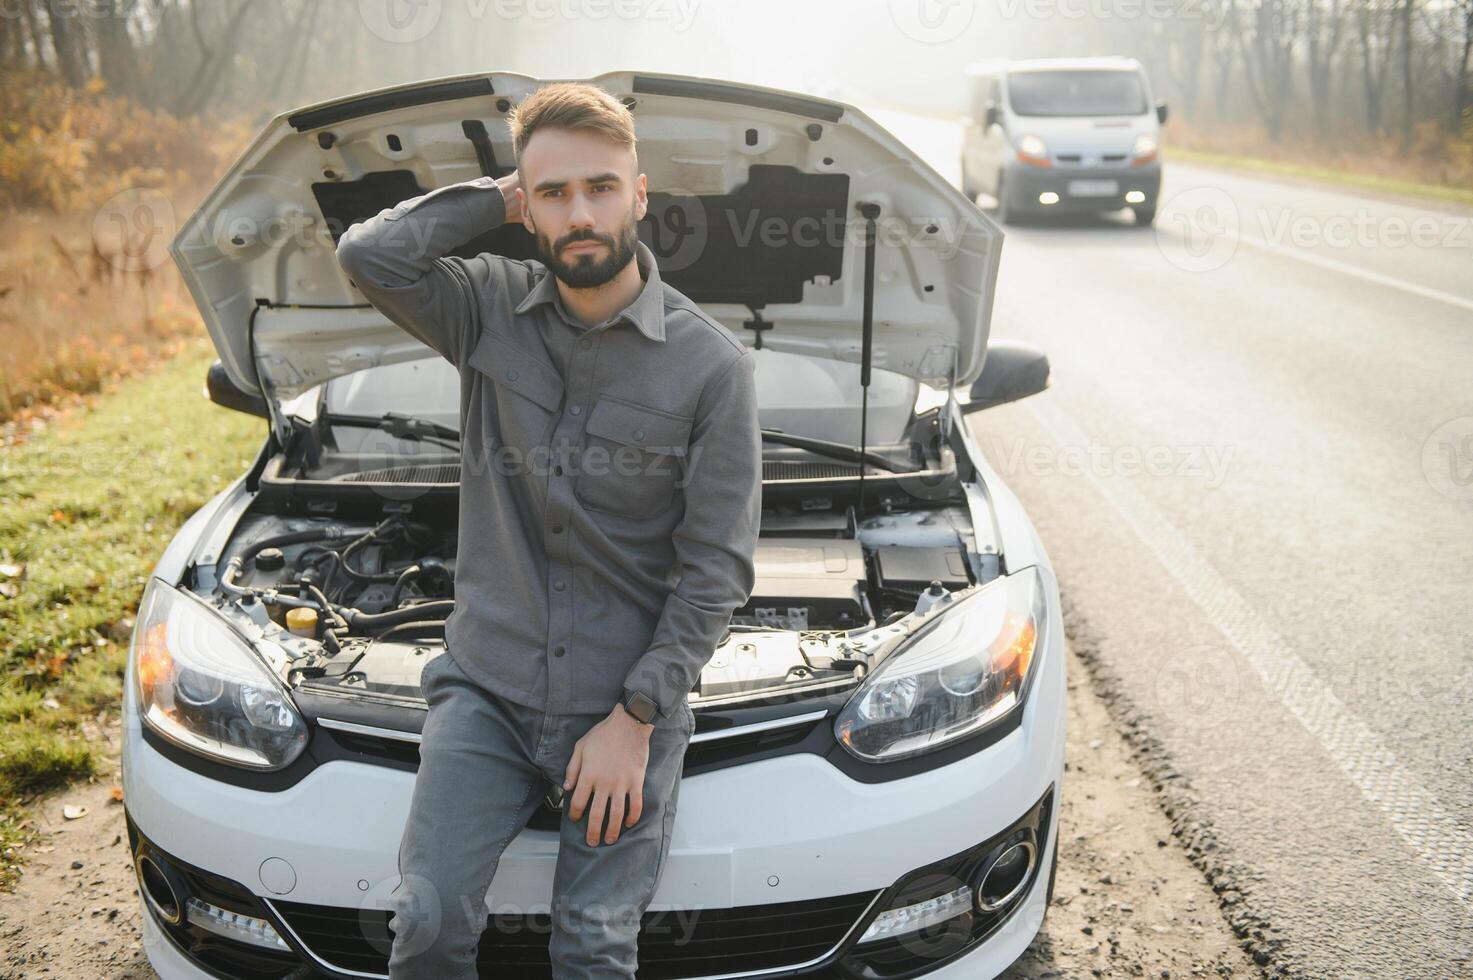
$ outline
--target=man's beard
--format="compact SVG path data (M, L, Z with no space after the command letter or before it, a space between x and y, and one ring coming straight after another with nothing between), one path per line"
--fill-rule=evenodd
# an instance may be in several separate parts
M599 234L588 228L572 232L553 243L539 231L536 236L539 257L558 279L570 287L579 289L600 287L612 280L635 256L637 238L637 225L632 210L616 241L615 236ZM608 251L607 257L598 261L588 254L577 254L570 263L561 258L561 250L570 244L579 241L594 241L602 243Z

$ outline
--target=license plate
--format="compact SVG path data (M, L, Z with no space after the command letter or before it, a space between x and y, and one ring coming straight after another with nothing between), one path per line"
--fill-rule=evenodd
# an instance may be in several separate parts
M1068 193L1074 197L1107 197L1116 195L1118 191L1118 182L1113 180L1076 180L1068 182Z

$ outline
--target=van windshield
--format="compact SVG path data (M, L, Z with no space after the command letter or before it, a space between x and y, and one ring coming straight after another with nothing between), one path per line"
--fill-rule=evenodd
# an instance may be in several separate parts
M1008 77L1008 97L1013 113L1022 116L1083 116L1138 115L1147 112L1145 91L1138 72L1117 70L1053 70L1043 71L1009 72Z

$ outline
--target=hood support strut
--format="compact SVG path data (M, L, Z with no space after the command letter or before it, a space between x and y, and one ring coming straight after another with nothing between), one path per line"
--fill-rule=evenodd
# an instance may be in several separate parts
M268 389L262 374L261 364L256 351L255 325L257 316L262 310L295 309L313 309L317 310L338 309L372 309L371 304L320 304L276 303L267 299L257 298L248 318L246 328L247 342L251 365L256 377L256 384L266 402L270 426L280 445L286 447L293 426L283 415L277 402L274 392Z
M875 246L877 219L881 210L878 204L863 201L857 208L865 220L861 363L860 370L861 398L860 463L857 516L862 517L864 502L864 483L865 469L863 461L867 439L868 389L870 384L873 350L873 309L875 278Z
M261 310L273 308L274 304L267 299L257 298L251 309L247 323L246 333L252 371L255 373L257 386L261 393L266 404L269 428L276 440L277 444L283 447L287 446L291 428L281 412L274 393L267 388L262 375L260 362L256 353L255 336L255 325L257 316Z

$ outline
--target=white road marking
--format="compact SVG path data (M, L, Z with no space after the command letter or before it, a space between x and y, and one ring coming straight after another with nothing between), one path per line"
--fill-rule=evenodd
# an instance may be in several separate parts
M1256 236L1239 231L1235 234L1238 241L1260 250L1357 278L1370 283L1390 288L1473 312L1473 299L1414 283L1404 279L1380 273L1352 264L1325 257L1316 253L1285 245L1272 243ZM1164 223L1157 226L1157 233L1161 235Z
M1473 834L1407 771L1371 728L1359 720L1291 647L1132 484L1120 478L1104 480L1085 467L1082 472L1258 676L1267 692L1289 710L1371 804L1378 806L1407 845L1465 906L1473 895ZM1058 409L1029 401L1028 407L1041 426L1061 445L1089 445L1089 437Z

